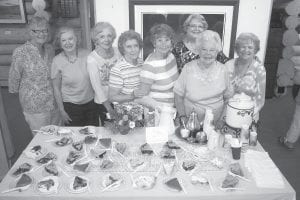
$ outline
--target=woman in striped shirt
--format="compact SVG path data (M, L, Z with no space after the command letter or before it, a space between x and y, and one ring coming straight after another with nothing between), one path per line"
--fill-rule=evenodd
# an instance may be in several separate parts
M174 56L171 52L174 42L174 38L175 34L173 30L169 25L165 24L158 24L153 26L150 30L150 37L154 50L146 59L142 69L140 77L141 84L139 90L134 91L135 97L142 97L147 95L156 101L161 105L174 106L174 95L173 88L174 84L178 77L177 64Z
M141 67L143 62L141 58L139 58L140 51L142 47L142 40L140 35L136 31L130 30L121 34L118 41L118 47L119 51L122 55L121 59L117 62L115 66L113 66L110 73L109 84L109 100L112 102L120 102L118 103L126 102L134 100L133 91L139 87L140 81L140 75Z

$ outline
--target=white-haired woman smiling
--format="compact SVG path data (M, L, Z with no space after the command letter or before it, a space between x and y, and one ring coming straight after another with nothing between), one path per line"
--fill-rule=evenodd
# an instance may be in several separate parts
M179 116L186 116L190 114L193 109L196 111L201 121L204 119L205 109L208 108L212 109L214 114L214 120L217 121L222 113L225 99L229 98L232 94L232 88L230 82L229 75L225 66L216 60L217 55L221 48L221 40L218 34L213 31L207 30L202 33L198 49L200 58L187 63L175 84L174 88L175 96L175 103Z

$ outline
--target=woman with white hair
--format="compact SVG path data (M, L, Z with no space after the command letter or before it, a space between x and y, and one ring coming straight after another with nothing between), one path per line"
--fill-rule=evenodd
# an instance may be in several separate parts
M77 39L74 29L69 27L61 27L58 31L56 37L56 42L63 50L61 53L54 57L51 70L51 76L53 83L54 93L56 101L64 123L67 126L83 126L92 125L96 126L100 124L97 117L96 105L94 102L94 92L90 82L88 72L87 73L86 61L89 51L85 49L78 48Z
M198 49L197 48L198 44L197 44L202 32L208 29L208 24L206 20L203 15L199 14L192 14L188 16L184 22L183 27L183 33L184 31L183 39L177 43L175 45L172 51L176 59L179 73L180 73L185 64L192 61L193 60L199 59ZM220 50L217 55L217 60L222 63L224 64L225 62L229 60L220 49Z
M87 67L89 74L91 83L95 93L95 96L94 100L97 105L98 103L98 112L100 116L101 124L103 126L106 119L106 114L110 113L112 117L114 112L108 97L109 79L110 72L112 68L117 62L121 57L121 56L117 48L112 46L114 41L116 37L116 32L114 27L110 23L106 22L98 22L92 29L91 34L91 38L95 46L95 48L89 55L87 59Z
M199 119L201 122L204 118L206 108L212 109L215 123L219 118L223 110L224 101L232 95L232 88L230 82L229 75L225 66L216 60L217 55L221 48L221 40L218 34L213 31L207 30L202 33L200 40L200 46L197 47L200 57L197 59L187 63L175 84L174 88L175 98L175 104L180 117L187 117L193 110L197 112Z

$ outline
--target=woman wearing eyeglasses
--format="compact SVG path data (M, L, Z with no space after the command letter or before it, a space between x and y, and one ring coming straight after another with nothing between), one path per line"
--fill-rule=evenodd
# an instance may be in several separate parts
M25 118L31 130L37 130L44 126L52 124L59 125L60 119L56 106L50 76L50 68L54 53L52 45L48 44L49 38L49 25L46 19L39 17L34 17L29 21L28 28L30 39L26 43L15 49L13 53L11 66L9 74L9 93L19 93L19 98Z
M197 51L197 46L199 46L198 42L202 32L208 29L208 24L206 20L203 16L204 15L196 14L192 14L187 17L188 18L184 21L183 28L184 33L183 40L177 43L174 47L172 51L176 59L178 68L178 72L181 73L181 71L185 64L192 61L193 60L199 59L199 55ZM225 62L229 60L224 54L221 50L217 56L217 61L218 61L224 64Z

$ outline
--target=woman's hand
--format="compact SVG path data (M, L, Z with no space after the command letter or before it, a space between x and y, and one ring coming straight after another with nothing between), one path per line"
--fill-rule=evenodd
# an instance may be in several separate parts
M72 121L68 114L66 114L68 113L64 111L66 110L61 110L60 112L62 119L63 124L68 124Z

